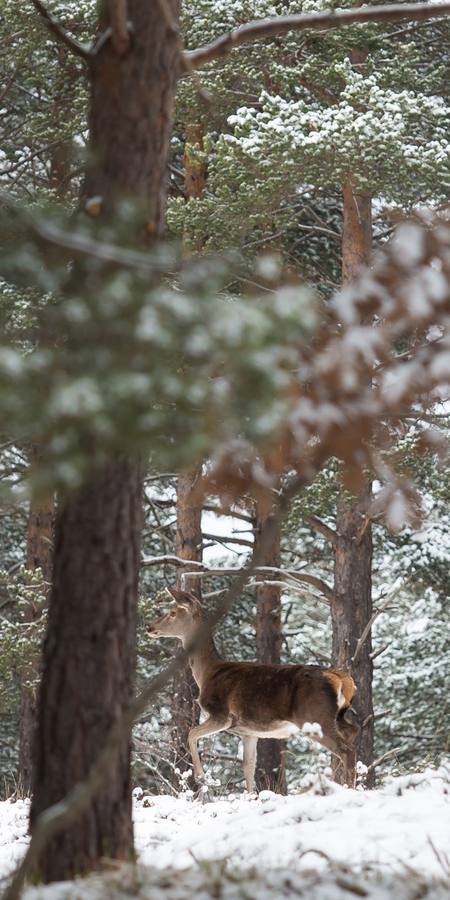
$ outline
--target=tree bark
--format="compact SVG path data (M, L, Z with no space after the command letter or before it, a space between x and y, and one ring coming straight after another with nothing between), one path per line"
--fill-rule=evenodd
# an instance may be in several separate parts
M93 475L91 480L61 507L56 516L53 583L50 597L48 630L44 648L44 667L39 709L39 733L36 751L31 822L42 811L65 796L76 783L84 779L104 742L106 735L133 697L136 647L136 603L140 554L141 488L140 471L134 462L117 460ZM49 843L42 860L40 873L45 881L65 879L87 871L103 857L125 859L134 857L131 816L130 743L128 735L123 742L115 775L80 822Z
M45 643L34 773L34 794L31 812L31 828L38 815L61 798L88 773L113 722L121 717L134 692L136 643L135 639L142 505L141 466L134 460L116 458L93 473L87 483L63 504L56 518L53 585L50 598L48 631ZM178 20L178 1L166 0L164 6L151 0L128 0L128 15L132 36L128 51L121 56L107 38L91 62L90 159L83 192L85 201L95 201L95 209L112 218L125 197L142 204L147 236L159 235L163 226L167 183L167 166L175 85L180 66L178 39L169 19ZM134 853L131 816L130 739L125 737L113 777L80 822L49 843L42 858L38 875L45 881L66 879L93 869L102 858L131 859ZM103 33L108 23L108 3L103 3L99 31Z
M281 593L279 587L266 584L260 575L257 580L262 582L256 589L257 608L256 613L256 638L257 658L260 663L280 663L282 640L281 609ZM268 789L283 794L287 794L285 762L286 742L275 739L259 739L257 749L256 782L259 790ZM280 541L280 528L278 528L261 565L280 567L281 562ZM257 508L256 524L257 532L262 529L268 518L267 512Z
M351 673L357 686L357 692L354 704L362 730L356 746L357 759L369 766L373 760L373 720L371 638L370 632L355 661L354 656L357 642L372 615L371 569L372 565L372 539L371 524L367 517L371 496L371 484L367 481L353 501L349 500L343 492L339 498L337 507L334 586L334 600L331 605L333 630L332 653L334 666ZM342 273L344 282L351 280L362 265L370 262L372 236L371 213L371 197L367 194L356 193L349 178L343 188L344 214L342 245ZM343 772L334 765L336 780L343 781ZM369 775L369 786L372 782L374 775Z

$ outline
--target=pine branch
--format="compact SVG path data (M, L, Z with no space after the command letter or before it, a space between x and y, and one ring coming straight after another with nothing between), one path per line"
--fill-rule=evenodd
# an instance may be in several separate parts
M93 58L93 54L89 47L80 43L70 36L56 19L50 14L41 0L31 0L43 23L47 28L55 37L58 41L66 45L70 50L81 58L87 63Z
M448 15L450 11L450 1L438 4L426 3L392 4L381 6L372 6L355 9L334 10L317 13L275 17L253 21L240 26L225 34L205 46L184 53L185 66L187 70L196 69L212 61L226 57L237 47L243 44L295 31L314 30L328 30L360 23L394 21L403 19L416 20L435 18Z

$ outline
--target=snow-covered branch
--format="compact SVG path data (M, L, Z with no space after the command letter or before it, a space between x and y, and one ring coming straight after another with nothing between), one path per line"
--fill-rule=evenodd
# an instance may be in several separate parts
M234 29L201 48L185 52L184 56L187 69L196 69L214 60L223 58L230 54L232 50L243 44L281 35L293 31L316 30L328 30L365 22L388 22L404 19L417 20L441 17L450 14L450 3L438 3L391 4L383 6L370 6L354 9L332 10L316 13L273 17L249 22Z
M193 571L184 573L184 578L194 577L206 577L239 576L246 570L242 567L234 567L212 568L201 562L182 559L174 555L162 555L143 559L141 564L145 567L152 567L166 565L171 565L177 567L189 567ZM258 577L267 576L269 580L272 576L279 576L310 585L323 594L327 601L331 602L334 597L331 587L320 577L293 570L288 570L272 566L256 566L253 571Z

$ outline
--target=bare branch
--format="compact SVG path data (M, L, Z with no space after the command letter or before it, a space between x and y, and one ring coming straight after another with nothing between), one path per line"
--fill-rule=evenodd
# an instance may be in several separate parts
M166 565L171 565L178 567L189 565L192 571L184 573L184 578L190 577L206 577L239 576L247 569L240 567L210 568L201 562L191 560L187 561L174 555L165 555L142 559L143 567L150 567ZM330 603L334 598L334 594L330 586L324 581L320 577L293 570L286 570L278 567L262 566L256 566L253 571L259 575L265 575L269 576L277 575L310 585L320 592Z
M284 34L292 31L315 30L328 30L360 23L392 21L404 19L415 20L436 18L450 14L450 2L440 4L426 3L392 4L381 6L371 6L355 9L334 10L316 13L274 17L250 22L236 28L201 48L185 52L184 57L186 69L196 69L214 60L226 57L234 48L243 44Z
M309 524L314 530L322 535L332 546L336 546L337 535L334 529L327 525L323 522L317 516L311 516L306 519L307 524Z
M320 597L298 584L281 580L271 580L264 578L264 580L252 581L248 581L248 587L260 587L262 582L265 585L278 587L300 595L300 596L310 598L314 600L319 600L329 606L329 602L322 597ZM287 636L291 636L295 633L293 632L285 634ZM320 617L320 621L326 621L326 615L325 618ZM313 618L317 618L314 615Z
M232 537L224 535L216 535L203 532L203 538L219 543L223 544L232 543L249 547L253 547L254 542L247 539L240 538L236 537Z
M158 556L141 559L141 565L145 567L153 567L165 565L182 566L186 566L187 562L192 567L202 570L206 567L202 562L190 560L186 560L173 554L171 554ZM211 569L211 574L214 572Z
M205 504L203 507L204 510L213 512L221 516L227 516L245 521L252 523L255 519L251 515L236 511L232 509L228 509L211 504Z
M375 621L378 617L387 607L391 601L391 596L389 595L386 599L382 606L376 609L372 615L370 619L363 630L362 634L358 640L356 647L355 652L352 658L352 662L354 663L358 656L368 636Z
M173 35L179 36L180 33L180 29L173 15L169 5L166 0L157 0L159 6L164 19L169 30Z
M398 753L403 752L405 748L400 747L396 747L389 750L381 756L379 757L372 763L368 767L368 773L374 769L378 766L386 759Z
M87 46L80 43L70 36L56 19L50 14L41 0L31 0L39 14L43 23L47 28L55 37L59 41L63 43L74 53L87 62L91 60L93 56L91 49Z
M384 603L376 609L364 629L357 643L354 654L351 661L354 663L364 643L368 636L375 621L382 613L406 584L402 583L396 586L387 596Z
M126 0L109 0L108 8L111 30L111 42L115 51L120 57L126 54L130 46L130 36L127 17L127 4Z
M389 642L371 653L370 657L372 661L374 660L388 649L392 642Z

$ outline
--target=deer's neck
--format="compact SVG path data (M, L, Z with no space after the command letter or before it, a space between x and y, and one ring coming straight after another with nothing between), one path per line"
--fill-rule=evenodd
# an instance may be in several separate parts
M202 645L195 649L189 656L189 664L195 681L200 689L204 680L211 668L220 658L212 638L210 636Z

